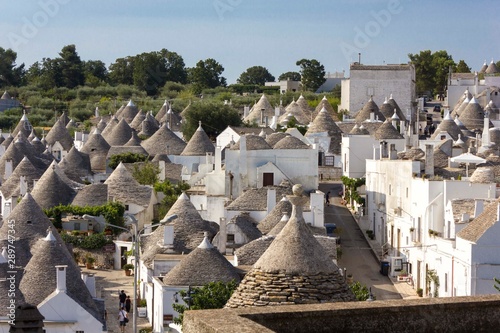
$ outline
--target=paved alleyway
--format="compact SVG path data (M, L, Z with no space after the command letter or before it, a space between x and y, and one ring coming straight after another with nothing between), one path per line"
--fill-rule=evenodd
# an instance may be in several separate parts
M342 188L340 183L327 183L325 184L320 184L320 190L326 193L330 190L330 206L325 207L325 223L335 223L340 231L342 254L342 258L338 261L340 269L347 268L347 274L353 274L354 281L358 281L367 286L372 288L372 292L378 300L391 299L398 299L402 298L400 294L391 281L387 276L383 276L380 272L380 264L373 253L361 230L349 211L346 207L340 204L340 198L338 194Z
M95 274L96 280L96 297L104 299L107 310L108 318L107 322L108 332L113 333L120 332L119 323L117 319L119 308L119 302L118 295L120 290L124 290L126 294L133 298L133 276L125 276L124 271L122 270L88 269L83 268L82 271ZM138 329L151 326L148 323L146 318L138 318ZM130 322L127 324L125 332L129 333L133 333L132 322L132 310L129 314L129 318Z

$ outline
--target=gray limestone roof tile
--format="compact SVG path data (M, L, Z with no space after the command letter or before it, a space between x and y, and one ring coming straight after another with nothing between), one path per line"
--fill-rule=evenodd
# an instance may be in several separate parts
M35 167L27 157L24 157L22 161L17 165L13 172L5 182L1 185L0 190L6 199L16 196L16 197L20 195L20 176L25 177L28 192L31 192L33 185L34 180L38 180L43 174L44 170Z
M132 136L132 129L125 120L123 117L116 126L114 126L110 134L106 137L106 141L112 146L122 146L126 144L130 139Z
M102 130L101 135L107 140L109 135L111 135L113 129L119 122L119 121L116 116L113 115L109 121L108 122L105 128Z
M149 138L143 141L141 144L151 156L155 156L157 154L180 155L186 146L186 143L175 134L165 125L163 125Z
M117 111L118 116L117 116L119 120L124 119L127 123L131 123L139 111L136 105L130 100L127 105L123 108L119 114Z
M206 133L203 129L200 122L200 124L198 128L193 135L182 152L180 156L204 156L208 153L215 153L215 147Z
M97 128L89 137L82 147L80 151L89 155L92 170L95 172L102 172L106 170L106 157L110 148L110 146L107 141L106 141Z
M25 137L27 137L31 134L32 126L27 117L25 113L23 115L18 123L14 129L11 133L13 137L16 137L19 132L23 133Z
M51 146L55 144L55 142L59 142L66 151L69 151L73 145L73 139L69 132L66 128L64 124L59 118L54 125L50 130L45 138L47 142L47 144Z
M318 105L317 105L313 114L314 117L317 117L317 114L324 108L325 108L334 121L338 121L341 119L338 119L337 115L334 110L332 106L329 102L325 95L323 98Z
M141 109L136 115L130 124L129 123L130 127L137 131L140 131L142 128L142 123L146 117L146 113L144 113Z
M257 227L257 222L250 216L248 212L241 212L241 213L233 217L228 224L235 223L241 231L250 241L258 238L262 236L261 231Z
M273 133L267 136L265 140L269 145L270 147L274 147L275 144L285 137L290 136L290 134L282 132L275 132L277 133Z
M286 197L283 197L270 212L266 216L263 220L258 223L257 228L263 233L261 234L266 234L270 231L279 223L282 218L284 214L288 214L290 216L292 208L291 204Z
M288 136L283 138L279 141L273 146L273 149L311 149L311 146L305 143L299 139L293 136Z
M155 116L155 119L159 122L161 122L161 119L165 116L167 111L170 107L170 105L168 101L166 99L165 101L160 109Z
M270 120L275 114L274 108L271 105L265 94L263 94L257 103L254 104L246 118L244 118L244 121L250 123L260 123L261 117L263 116L267 116ZM262 113L261 115L262 111L263 109L263 115Z
M163 284L173 286L202 286L210 282L216 282L218 281L227 282L234 280L238 283L240 279L237 269L205 238L200 245L191 252L163 277Z
M85 153L79 151L73 146L65 157L60 161L58 165L71 180L79 182L82 182L82 178L85 178L93 174L92 173L90 159L89 155Z
M152 195L152 187L139 184L132 175L122 163L120 163L106 180L104 184L108 185L108 196L113 198L115 201L119 201L125 204L130 203L134 203L145 208L150 204Z
M470 179L471 184L472 183L494 183L495 181L495 176L493 171L492 168L488 167L477 167L475 171L473 173Z
M379 108L372 98L369 99L369 100L357 114L356 113L355 120L357 122L363 122L370 119L370 116L371 112L374 112L375 119L377 119L380 121L385 121L385 119L384 115L380 112Z
M310 123L312 119L311 120L312 115L310 114L306 114L306 113L298 103L294 101L292 101L285 109L285 113L279 117L278 123L286 123L291 115L292 116L293 116L299 124L306 125Z
M377 140L394 139L403 139L403 137L398 131L392 124L389 120L386 120L378 129L375 133L374 136Z
M31 193L33 197L40 207L44 208L44 209L53 207L61 204L65 205L71 203L78 189L84 186L69 179L54 161L47 169L35 185Z
M246 150L265 150L272 149L272 148L266 141L266 140L258 135L250 134L248 134L244 136L246 141ZM241 138L239 141L230 147L230 150L240 150Z
M71 204L77 206L83 207L88 206L98 206L106 204L108 201L108 184L103 184L97 183L95 184L90 184L85 186L78 191Z

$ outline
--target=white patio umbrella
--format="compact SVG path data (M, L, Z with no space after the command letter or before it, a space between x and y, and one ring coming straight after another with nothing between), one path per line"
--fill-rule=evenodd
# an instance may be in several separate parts
M468 177L468 167L470 163L477 164L485 163L487 161L486 160L480 157L475 155L468 152L451 158L451 161L454 162L461 163L465 163L466 165L466 177Z

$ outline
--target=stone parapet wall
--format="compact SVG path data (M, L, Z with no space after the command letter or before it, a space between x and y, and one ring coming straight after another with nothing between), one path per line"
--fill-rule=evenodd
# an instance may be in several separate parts
M342 172L342 168L332 167L319 166L318 169L318 176L319 182L333 180L340 180L341 176L343 175Z
M302 305L265 306L234 309L208 310L187 311L184 315L183 333L199 333L223 332L227 333L256 332L262 333L275 332L364 332L471 332L496 332L500 326L500 295L486 295L488 296L443 298L427 298L407 300L394 300L367 302L344 302Z

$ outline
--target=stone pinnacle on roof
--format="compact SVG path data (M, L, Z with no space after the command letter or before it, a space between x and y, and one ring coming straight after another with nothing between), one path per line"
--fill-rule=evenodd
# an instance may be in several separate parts
M163 279L164 285L185 286L201 286L207 283L220 281L227 282L234 280L238 282L240 279L236 269L209 241L206 234L201 243L178 264L171 270L167 273Z
M208 153L215 153L215 147L206 133L203 129L201 125L201 121L199 121L199 126L180 155L182 156L204 156Z

